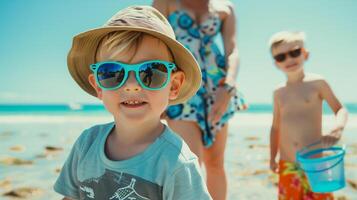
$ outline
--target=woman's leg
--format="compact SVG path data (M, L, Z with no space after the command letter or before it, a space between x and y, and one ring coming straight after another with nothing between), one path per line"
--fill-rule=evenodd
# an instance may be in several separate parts
M188 145L191 151L197 155L200 164L202 163L203 143L202 144L201 134L202 134L200 129L197 123L192 121L176 120L167 120L169 127L175 132L180 135L183 139Z
M207 186L210 193L213 199L214 200L226 200L227 196L227 180L225 171L224 166L224 155L227 138L228 130L228 124L226 123L221 129L216 136L213 145L209 148L205 148L203 151L203 160L206 168L207 180Z

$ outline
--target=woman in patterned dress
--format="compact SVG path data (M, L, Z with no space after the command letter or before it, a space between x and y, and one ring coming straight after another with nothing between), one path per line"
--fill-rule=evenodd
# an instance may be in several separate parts
M201 87L195 96L183 104L171 106L166 111L169 126L184 139L191 149L205 165L207 177L207 185L210 193L214 200L224 200L227 196L227 181L224 166L224 152L227 138L228 126L228 121L237 111L246 109L246 105L241 95L237 92L235 84L237 76L239 60L237 43L236 38L236 20L232 3L226 0L154 0L153 6L163 13L168 19L175 33L177 40L190 50L198 62L201 68L203 78ZM218 34L222 34L224 52L223 54L216 43Z

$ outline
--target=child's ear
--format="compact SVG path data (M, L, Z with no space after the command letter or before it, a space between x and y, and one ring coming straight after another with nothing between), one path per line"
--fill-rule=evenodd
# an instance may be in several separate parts
M305 49L304 54L305 60L308 60L310 55L310 52L306 50Z
M88 76L88 80L91 85L95 90L97 94L97 98L102 99L102 90L97 84L95 78L93 74L91 74Z
M178 72L174 72L171 76L171 85L170 89L169 100L173 100L176 99L183 84L185 80L185 74L181 71L176 71Z

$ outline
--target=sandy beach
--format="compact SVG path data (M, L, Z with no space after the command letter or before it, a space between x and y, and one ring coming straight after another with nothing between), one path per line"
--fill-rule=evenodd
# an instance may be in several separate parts
M55 193L52 188L72 145L80 133L86 128L98 123L104 123L112 120L108 115L91 115L0 115L0 199L58 199L62 197ZM229 199L249 200L254 199L277 199L277 176L269 172L269 132L271 120L271 114L265 114L239 113L230 121L228 142L226 152L226 166L229 184ZM336 199L357 199L357 115L351 113L341 144L347 144L347 153L345 160L346 187L335 193ZM324 130L328 130L333 124L333 115L324 115Z

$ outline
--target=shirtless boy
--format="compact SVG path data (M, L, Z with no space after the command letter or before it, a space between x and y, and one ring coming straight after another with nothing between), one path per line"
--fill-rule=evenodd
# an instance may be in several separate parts
M326 80L319 75L304 73L304 64L310 54L304 46L305 35L301 32L279 32L272 36L270 43L271 52L277 67L280 70L286 75L287 79L286 83L278 87L274 92L274 109L273 120L270 137L271 158L270 163L270 167L272 171L279 174L279 199L304 199L309 196L312 199L333 199L332 194L321 194L313 193L307 183L306 177L297 167L295 157L297 151L306 146L316 141L321 141L321 146L326 147L331 146L338 142L347 121L348 114L346 110L334 94ZM336 122L332 129L326 134L322 134L322 104L325 100L335 114ZM279 163L275 160L279 152ZM290 173L286 173L288 169Z

